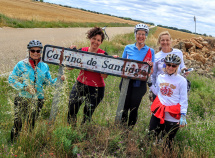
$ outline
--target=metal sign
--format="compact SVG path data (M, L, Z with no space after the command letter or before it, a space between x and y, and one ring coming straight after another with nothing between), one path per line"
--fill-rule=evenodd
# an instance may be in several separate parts
M74 49L65 48L51 45L45 45L43 52L42 60L47 63L75 68L91 71L110 75L119 76L119 77L135 79L140 80L147 80L148 76L148 74L150 71L150 66L145 62L121 58L114 58L114 57L101 54L94 53L82 51Z

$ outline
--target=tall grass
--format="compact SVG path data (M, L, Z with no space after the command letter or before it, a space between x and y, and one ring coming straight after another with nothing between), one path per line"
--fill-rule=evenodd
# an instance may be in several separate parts
M101 23L103 22L95 23L96 22L92 23L87 22L81 23L73 22L55 21L45 22L47 21L38 21L33 19L31 20L24 20L12 18L10 18L2 14L0 14L0 27L5 26L16 28L61 28L78 27L92 27L96 26L101 27L107 26L112 27L121 27L132 26L132 25L125 23Z
M60 101L58 113L55 122L48 122L53 96L55 89L52 87L45 87L45 103L40 116L37 121L34 130L30 133L24 126L16 143L10 143L10 133L13 123L13 102L16 91L9 86L7 82L7 78L0 78L0 92L4 95L0 95L0 140L2 145L0 147L0 157L90 157L179 157L183 158L204 157L215 157L215 150L214 146L215 138L213 133L215 129L214 119L215 109L215 89L213 85L213 80L193 73L188 76L192 84L192 88L189 97L189 103L187 119L188 123L188 127L180 129L175 138L173 151L163 150L162 143L154 146L152 142L147 141L146 137L148 132L148 127L151 115L150 112L150 102L148 98L148 93L144 96L139 109L138 121L133 130L129 134L126 130L114 124L115 117L119 96L119 90L118 86L120 81L120 77L110 76L105 80L106 85L105 96L103 100L99 105L94 113L92 122L80 125L83 115L83 107L79 110L77 126L75 127L67 125L68 98L69 93L76 80L79 70L64 70L66 79L63 85L62 95ZM135 42L133 33L124 35L118 36L111 42L104 41L102 46L110 55L117 54L121 56L125 45ZM53 77L57 77L58 66L54 65L49 65ZM77 43L78 47L88 46L88 43L83 44ZM151 35L146 39L149 43Z

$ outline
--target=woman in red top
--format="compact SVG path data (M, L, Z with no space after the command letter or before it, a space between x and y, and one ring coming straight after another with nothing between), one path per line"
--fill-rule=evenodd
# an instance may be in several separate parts
M68 119L68 123L71 123L76 124L77 118L77 114L81 105L85 101L84 113L84 117L82 123L84 123L87 121L91 121L91 120L93 113L98 105L100 103L104 96L105 86L104 79L102 79L107 77L107 75L102 74L94 72L83 70L81 70L77 79L77 81L74 85L70 94L69 103ZM90 41L90 45L91 46L82 48L79 50L90 52L102 54L107 55L105 51L100 49L99 47L102 43L105 37L102 29L98 27L94 27L87 32L87 37ZM71 46L70 49L76 48L76 46Z

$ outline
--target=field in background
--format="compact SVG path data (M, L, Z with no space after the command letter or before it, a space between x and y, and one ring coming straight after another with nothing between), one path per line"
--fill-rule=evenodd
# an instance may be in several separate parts
M58 5L40 2L34 2L31 0L0 0L0 13L5 15L10 18L24 20L40 21L44 21L48 22L52 21L59 22L57 21L68 22L83 23L87 22L94 23L124 23L128 24L133 25L137 24L137 22L129 20L126 20L119 18L105 15L92 13L78 9L63 7Z
M198 35L197 35L189 33L179 31L165 28L159 27L157 27L157 29L153 35L155 38L158 38L159 34L163 31L168 31L171 35L172 39L180 38L181 39L189 39L193 37L200 36Z

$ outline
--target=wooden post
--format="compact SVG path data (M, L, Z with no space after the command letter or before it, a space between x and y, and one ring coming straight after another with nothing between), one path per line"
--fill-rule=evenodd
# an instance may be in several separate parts
M49 119L49 121L54 121L56 117L58 109L58 104L62 91L61 93L62 87L63 80L62 82L61 77L63 74L63 66L60 66L59 68L57 80L55 88L55 93L53 99L51 111Z
M130 79L124 78L123 79L121 89L119 100L118 106L117 108L115 120L115 124L120 124L121 122L122 114L124 107L126 97L129 83Z

